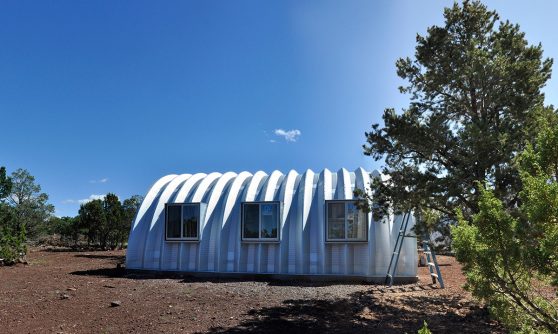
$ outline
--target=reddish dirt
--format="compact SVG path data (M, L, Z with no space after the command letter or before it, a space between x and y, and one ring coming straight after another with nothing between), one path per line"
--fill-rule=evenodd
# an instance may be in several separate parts
M0 267L0 333L174 333L178 332L223 333L255 332L278 333L368 332L379 333L416 333L425 319L433 333L504 333L503 329L495 322L490 320L487 310L471 300L471 296L460 288L464 281L459 265L453 258L440 256L439 260L447 289L432 288L426 268L419 268L419 280L417 284L397 286L390 289L377 285L346 284L315 282L226 280L214 280L190 278L165 278L133 275L115 267L124 260L124 252L75 252L35 250L28 255L29 264L10 267ZM118 301L120 306L111 307L112 301Z

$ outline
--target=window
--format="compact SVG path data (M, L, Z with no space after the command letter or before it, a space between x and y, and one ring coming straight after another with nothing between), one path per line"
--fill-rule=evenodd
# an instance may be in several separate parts
M326 209L327 213L326 226L326 241L367 241L367 234L368 220L367 214L358 209L353 201L347 200L343 200L341 201L326 201Z
M247 202L242 204L242 240L251 241L278 241L279 219L279 202Z
M166 240L178 240L195 241L199 240L200 203L176 204L166 204Z

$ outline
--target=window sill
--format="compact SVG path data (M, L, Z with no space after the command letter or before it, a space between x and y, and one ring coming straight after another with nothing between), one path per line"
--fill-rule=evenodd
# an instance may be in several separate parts
M248 239L243 239L242 241L241 239L241 243L267 243L265 244L274 243L280 243L280 240L274 240L256 239L252 239L254 240Z
M194 240L184 239L165 239L165 242L176 243L198 243L201 241L198 239Z
M348 243L362 243L362 244L370 242L367 240L329 240L324 242L327 244L331 244Z

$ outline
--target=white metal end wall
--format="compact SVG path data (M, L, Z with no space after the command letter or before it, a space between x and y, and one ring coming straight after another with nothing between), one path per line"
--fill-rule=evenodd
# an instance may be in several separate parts
M385 276L402 216L386 218L384 222L374 222L369 214L368 243L325 243L325 201L336 199L353 199L354 188L369 189L370 176L381 177L377 170L371 174L360 168L352 172L342 169L335 173L326 169L319 173L308 170L301 175L292 170L286 174L276 171L268 175L261 171L254 174L248 172L168 175L155 182L145 197L131 228L126 259L127 268L148 270L247 273L265 273L319 275L354 275L374 277ZM276 243L242 243L240 233L240 203L251 201L280 201L282 208L280 219L280 241ZM166 242L164 234L165 203L201 202L207 204L200 218L200 242ZM398 276L416 276L417 264L416 241L406 237L398 265Z

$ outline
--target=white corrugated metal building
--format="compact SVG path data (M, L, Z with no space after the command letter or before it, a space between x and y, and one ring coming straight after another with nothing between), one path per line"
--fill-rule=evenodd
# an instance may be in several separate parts
M278 171L268 174L261 172L224 173L168 175L158 180L147 193L131 228L126 258L126 268L131 269L196 273L212 273L216 275L271 274L279 278L298 275L337 279L348 278L360 278L370 281L380 281L384 279L401 222L401 216L391 217L383 222L372 221L371 214L361 213L354 205L353 189L369 189L370 174L360 167L352 173L343 168L335 174L326 169L319 174L308 170L302 174L292 171L285 175ZM417 263L416 239L406 237L400 257L397 274L400 279L411 280L416 279ZM379 172L372 172L373 177L380 177Z

